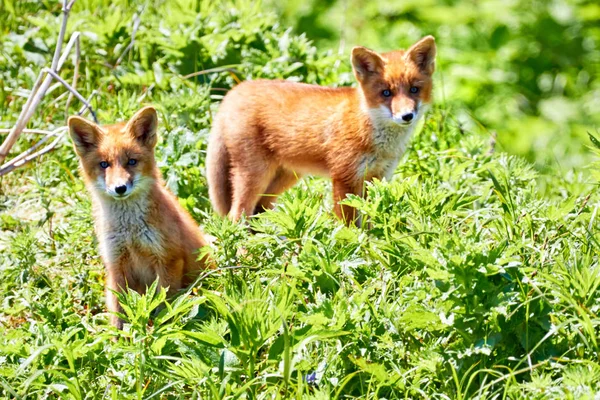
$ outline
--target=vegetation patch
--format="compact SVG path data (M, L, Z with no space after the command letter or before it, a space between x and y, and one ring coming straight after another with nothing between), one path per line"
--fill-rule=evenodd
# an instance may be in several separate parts
M391 181L369 183L366 198L350 197L345 202L358 208L367 222L362 229L345 227L332 215L329 182L310 177L280 197L276 208L241 224L220 219L210 211L204 174L205 146L213 115L223 94L238 81L253 78L280 78L330 85L346 85L353 81L346 58L316 50L306 38L292 33L252 2L76 0L68 29L82 31L82 62L79 88L85 96L100 88L93 105L102 124L129 118L143 103L157 106L160 116L158 158L167 183L206 231L216 237L214 256L220 268L207 272L188 290L169 300L153 286L144 297L134 292L120 296L128 322L120 334L109 326L104 304L104 272L93 233L89 197L78 174L76 157L67 138L56 150L28 166L0 178L0 396L8 398L338 398L594 398L600 390L600 267L598 165L579 172L540 171L524 159L495 149L489 136L467 128L455 116L463 110L441 102L431 110ZM0 127L9 128L18 115L40 69L50 61L60 23L59 2L3 0L0 4ZM81 107L75 101L65 114L66 93L56 85L28 127L54 130ZM136 14L141 20L131 52L117 65L116 61L130 42ZM28 148L36 137L22 136L14 151ZM61 73L69 81L73 72L67 62Z

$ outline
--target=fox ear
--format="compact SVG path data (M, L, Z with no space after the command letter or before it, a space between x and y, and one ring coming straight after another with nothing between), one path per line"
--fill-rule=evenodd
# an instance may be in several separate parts
M364 47L358 46L352 49L351 61L355 75L358 81L362 81L370 75L379 72L383 69L385 62L379 54Z
M429 75L432 75L435 69L436 46L434 37L429 35L423 38L408 49L405 56L409 60L415 63L421 71Z
M81 157L97 146L102 133L100 129L96 124L78 116L71 116L68 120L69 133L72 139L76 151Z
M158 120L157 113L154 107L149 106L141 109L130 119L126 126L126 130L132 134L137 139L149 147L155 147L157 140L157 134Z

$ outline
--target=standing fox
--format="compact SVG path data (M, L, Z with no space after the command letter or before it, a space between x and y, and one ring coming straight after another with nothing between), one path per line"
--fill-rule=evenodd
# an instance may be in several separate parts
M113 291L123 291L127 286L142 294L158 276L160 287L169 287L171 292L186 286L194 280L200 270L206 266L207 260L198 261L195 252L207 244L195 222L179 204L177 198L164 187L160 172L155 163L154 148L157 141L157 114L153 107L145 107L136 113L128 122L101 127L78 116L70 117L68 121L69 132L80 160L81 170L85 183L92 196L96 231L100 246L101 255L107 272L106 287L107 308L112 313L110 322L121 330L123 323L114 313L123 312Z
M359 84L358 88L331 88L285 81L247 81L237 86L225 96L214 122L209 142L206 165L210 200L217 212L236 220L243 214L250 215L271 207L277 196L291 186L304 174L320 174L332 177L334 212L349 224L356 220L355 209L338 204L348 194L362 195L364 181L391 177L406 147L415 126L424 113L425 105L431 102L432 77L435 67L436 46L433 36L427 36L408 49L379 54L364 47L353 47L351 59L354 74Z

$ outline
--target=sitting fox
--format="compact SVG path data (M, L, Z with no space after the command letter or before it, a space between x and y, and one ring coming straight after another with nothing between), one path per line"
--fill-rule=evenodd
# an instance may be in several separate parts
M225 96L215 119L209 141L206 165L210 200L216 211L235 220L243 214L250 215L271 207L277 196L291 186L304 174L318 174L332 177L334 212L349 224L356 220L356 210L338 203L349 194L362 195L364 181L391 177L406 148L417 121L423 116L426 104L430 103L436 51L434 38L428 35L408 49L379 54L363 47L354 47L351 58L354 74L359 84L357 88L331 88L285 81L258 80L245 82L237 86Z
M69 132L80 160L80 171L92 198L96 233L99 241L101 257L106 268L106 298L108 310L113 313L110 318L113 325L122 330L123 322L114 312L123 312L113 291L123 291L127 286L141 293L158 278L161 287L168 287L171 293L190 284L197 276L199 271L207 266L207 259L197 260L196 252L207 243L195 222L181 206L176 197L166 189L155 161L154 150L157 140L157 113L153 107L145 107L136 113L127 123L100 126L74 115L68 119Z

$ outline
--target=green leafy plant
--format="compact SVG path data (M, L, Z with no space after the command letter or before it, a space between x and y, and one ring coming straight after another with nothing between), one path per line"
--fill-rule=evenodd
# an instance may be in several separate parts
M465 104L474 108L475 117L491 121L506 117L503 109L490 116L489 109L505 103L525 76L508 85L483 79L461 78L462 86L447 86L464 104L439 98L391 180L368 183L365 198L349 197L344 202L358 208L364 222L362 228L347 228L333 217L329 181L308 177L278 199L275 208L237 224L212 214L208 200L204 172L206 138L220 99L239 80L263 77L332 85L350 84L349 65L336 52L317 50L306 37L280 25L276 16L255 2L187 0L144 2L129 0L77 0L68 29L82 31L82 63L80 85L100 91L94 102L102 123L123 120L144 103L156 104L161 118L157 160L169 187L215 241L212 252L217 268L204 271L191 287L170 297L154 283L143 296L130 290L120 294L125 330L111 329L104 303L104 273L94 234L89 198L77 173L77 160L68 142L30 166L0 179L0 398L203 398L226 399L251 398L481 398L592 398L599 390L598 340L600 332L599 198L596 163L584 170L540 168L494 144L489 135L465 121ZM38 70L52 55L61 5L57 2L0 0L0 126L8 128L19 112ZM427 16L408 1L403 14L424 30L457 15L468 21L440 37L440 87L458 63L486 72L495 59L508 71L520 62L516 50L527 44L501 20L504 14L486 16L496 22L480 25L476 12L456 3L427 5ZM57 86L31 121L32 128L63 125L65 97ZM516 22L518 32L557 22L525 19L552 6L539 3ZM511 131L533 136L537 125L528 118L510 121ZM378 25L363 27L365 34L387 28L395 19L393 11ZM335 2L311 7L312 18L325 15ZM566 72L569 93L580 90L569 68ZM355 10L369 16L384 3L370 4ZM376 36L394 43L404 28ZM548 95L528 93L540 108ZM535 159L552 157L550 149L538 148ZM598 152L598 134L591 134L588 145ZM594 15L595 5L584 3L575 5ZM311 19L300 16L294 25L305 28ZM549 63L557 54L540 54L541 60ZM131 42L136 16L140 21L135 40ZM589 31L589 19L573 35ZM588 55L574 61L587 69ZM17 144L16 152L37 139ZM129 43L132 49L117 63ZM530 59L522 70L533 69ZM580 157L570 146L569 156Z

